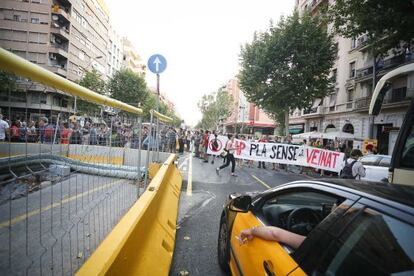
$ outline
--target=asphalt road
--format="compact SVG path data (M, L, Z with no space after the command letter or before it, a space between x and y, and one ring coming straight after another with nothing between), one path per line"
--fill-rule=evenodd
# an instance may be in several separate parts
M230 176L230 169L226 168L221 171L219 176L216 175L215 168L222 164L221 159L216 160L215 164L201 162L199 158L192 158L192 184L191 195L187 195L188 174L190 165L188 153L180 158L178 166L181 170L184 177L180 203L175 249L170 275L224 275L219 267L217 259L217 242L220 216L223 204L228 194L233 192L262 191L275 186L288 182L307 178L304 176L300 175L283 171L284 170L273 171L269 165L266 169L258 169L256 164L251 168L244 167L242 168L236 167L237 178Z

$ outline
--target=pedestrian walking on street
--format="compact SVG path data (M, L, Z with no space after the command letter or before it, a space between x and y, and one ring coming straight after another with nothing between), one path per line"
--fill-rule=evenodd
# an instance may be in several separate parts
M214 152L218 151L218 148L219 146L217 138L218 136L216 132L217 131L213 131L214 138L212 144L211 143L212 149ZM212 157L211 164L215 164L214 163L216 156L217 155L212 154Z
M209 142L210 132L209 130L205 130L205 132L203 138L203 162L208 163L209 156L207 152L208 150L208 146Z
M226 164L223 165L215 169L218 176L220 171L220 170L228 166L229 166L230 162L232 163L231 174L231 175L236 177L237 176L235 173L235 166L236 164L234 155L234 151L237 149L236 144L234 140L234 138L232 134L229 134L228 137L229 140L227 141L225 149L227 151L226 160Z
M353 149L350 154L350 158L345 161L345 165L341 173L340 178L351 179L360 179L360 178L365 176L366 175L365 168L362 163L357 160L362 156L362 152L358 149Z
M258 168L261 168L266 169L265 162L263 161L259 161L258 164ZM257 142L261 142L266 143L268 142L266 135L263 135L259 141Z

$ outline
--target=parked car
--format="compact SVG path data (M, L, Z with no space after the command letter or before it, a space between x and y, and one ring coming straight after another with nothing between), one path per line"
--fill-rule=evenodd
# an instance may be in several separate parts
M384 183L339 179L331 179L324 181L298 181L282 185L260 193L241 194L230 194L221 214L218 242L218 260L222 269L234 275L387 275L395 274L410 275L414 273L414 211L414 187L391 185ZM282 243L255 238L242 245L238 241L241 230L264 225L276 226L307 237L296 250Z
M387 155L367 155L360 158L360 159L366 170L366 176L360 179L363 179L361 180L374 181L380 181L387 182L388 180L389 168L391 160L391 156Z

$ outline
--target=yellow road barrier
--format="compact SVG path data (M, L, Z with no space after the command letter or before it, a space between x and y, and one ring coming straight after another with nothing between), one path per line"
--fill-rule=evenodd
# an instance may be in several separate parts
M173 121L173 119L172 118L162 114L154 110L151 110L151 111L155 117L156 117L161 121L165 123L172 123Z
M135 107L114 99L99 94L53 73L14 54L0 47L0 69L13 73L20 76L26 77L30 79L61 90L74 96L77 96L88 101L99 104L109 106L129 112L141 115L143 113L142 109Z
M149 175L151 179L154 178L154 177L158 171L160 169L161 165L160 163L152 163L150 164L149 165L149 170L148 168L149 174Z
M162 164L147 189L121 220L77 273L78 276L88 275L168 275L172 259L175 244L176 224L178 212L178 205L182 182L182 177L175 164L176 155L171 154L166 162Z

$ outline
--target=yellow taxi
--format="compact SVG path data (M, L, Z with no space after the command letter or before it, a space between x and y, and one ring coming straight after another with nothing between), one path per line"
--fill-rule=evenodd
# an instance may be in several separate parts
M414 187L392 185L383 183L361 182L341 179L324 181L298 181L282 185L264 192L241 195L232 193L225 204L221 215L218 242L218 261L223 270L234 275L348 275L414 275ZM297 249L282 243L255 238L245 243L240 243L240 234L242 230L258 226L275 226L306 237Z

